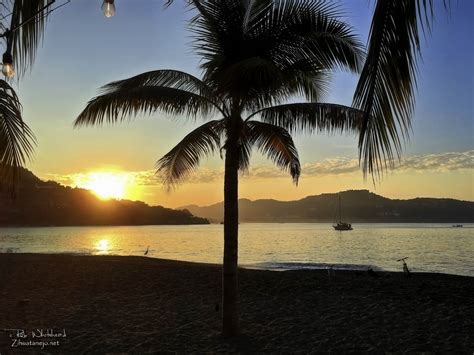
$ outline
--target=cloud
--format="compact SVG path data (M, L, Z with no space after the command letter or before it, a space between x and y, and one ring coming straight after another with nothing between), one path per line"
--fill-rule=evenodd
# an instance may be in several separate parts
M396 163L395 170L398 172L423 172L427 171L434 172L443 172L454 171L464 169L474 169L474 150L462 152L451 152L438 154L416 155L402 157L401 161ZM358 159L340 158L332 158L317 162L304 164L302 168L303 176L342 175L359 172L360 170Z
M414 171L424 171L428 170L433 171L444 172L463 169L474 169L474 150L464 152L451 152L439 154L421 155L416 155L403 159L400 166L397 170Z
M74 181L73 177L78 174L55 174L49 173L47 174L41 174L40 177L44 180L50 180L55 181L63 185L70 186L74 186Z
M206 183L215 181L223 178L224 171L222 167L222 169L212 169L204 167L199 167L185 179L185 183ZM137 184L144 186L151 186L162 185L162 181L159 175L155 175L155 170L147 170L149 171L138 172L134 172L136 178L135 180Z
M396 172L444 172L470 169L474 169L474 150L462 152L451 152L438 154L416 155L404 157L396 167ZM335 157L316 162L303 164L302 169L302 177L335 176L347 175L361 172L357 158ZM253 165L248 172L242 174L243 179L253 179L257 180L281 178L289 178L288 173L283 172L274 166L268 165ZM186 183L193 183L197 184L208 183L223 180L224 172L223 168L213 169L203 167L198 169L186 179ZM155 175L155 170L145 170L143 171L117 172L119 174L126 174L128 178L134 185L143 186L162 186L160 178ZM47 174L42 177L48 180L53 180L65 185L72 186L77 186L77 182L87 177L87 173L63 174Z
M302 175L305 176L336 175L348 174L356 172L360 170L359 165L357 159L351 159L342 157L340 158L336 158L326 159L320 162L318 162L303 164L302 169Z

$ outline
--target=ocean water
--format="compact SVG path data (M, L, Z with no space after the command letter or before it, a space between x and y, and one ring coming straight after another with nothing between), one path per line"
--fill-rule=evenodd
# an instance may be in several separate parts
M402 265L397 259L408 257L407 262L410 269L416 272L436 272L474 276L474 225L470 224L460 228L452 228L450 224L354 224L354 231L335 232L329 223L251 223L240 224L239 249L239 264L244 267L283 270L288 269L317 268L366 269L370 266L376 269L391 271L402 271ZM112 227L80 227L0 228L0 253L60 253L106 255L143 255L149 245L148 257L221 264L223 244L223 225L198 225L194 226L134 226Z

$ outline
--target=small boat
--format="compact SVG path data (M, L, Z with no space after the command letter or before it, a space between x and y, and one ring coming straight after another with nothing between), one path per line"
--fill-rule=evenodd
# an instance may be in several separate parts
M461 224L455 224L451 226L454 228L461 228L464 226Z
M334 229L340 231L344 231L353 230L352 225L349 223L344 222L342 221L341 212L341 199L339 194L338 207L336 213L338 216L339 217L338 220L333 226Z
M350 223L341 222L337 222L337 224L333 225L333 227L335 230L342 231L353 230L353 229Z

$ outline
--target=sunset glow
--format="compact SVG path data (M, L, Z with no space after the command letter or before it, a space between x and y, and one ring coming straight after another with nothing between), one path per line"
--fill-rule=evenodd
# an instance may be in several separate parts
M175 208L193 204L210 205L223 200L223 176L224 163L218 152L201 161L198 168L180 185L169 192L155 175L154 163L169 151L201 122L166 115L157 110L149 119L139 119L101 128L95 127L72 129L73 121L99 87L114 80L124 79L147 71L172 67L200 77L199 56L188 55L190 34L186 25L190 15L179 6L171 6L165 11L151 11L153 2L137 1L121 2L116 16L106 21L95 2L73 2L62 8L60 16L52 16L45 37L45 47L38 52L38 68L56 68L52 70L38 69L21 79L25 123L32 124L39 142L34 160L27 168L40 177L69 186L89 188L103 198L118 198L143 201L149 204ZM299 187L293 187L289 173L281 173L266 157L253 152L249 175L244 175L240 182L239 198L294 200L311 195L355 189L367 189L389 198L441 197L474 200L472 158L472 102L473 82L466 73L472 72L473 50L463 40L453 41L471 32L473 1L459 1L459 6L453 6L452 16L457 21L447 21L441 9L435 35L431 36L425 50L426 61L420 67L419 93L413 115L413 132L403 151L403 166L385 176L382 183L374 185L371 178L365 179L358 165L358 138L347 133L292 134L303 166ZM351 105L358 76L349 73L336 72L323 101ZM340 2L352 16L350 22L365 41L371 25L371 11L356 0ZM119 174L119 188L106 186L101 182L89 182L91 172L111 173L114 182ZM86 70L83 57L69 53L82 53L83 48L93 48L94 60L87 61ZM94 13L96 17L87 16L87 27L77 16ZM156 40L159 33L159 46L143 46ZM77 33L83 34L75 41L66 41ZM55 84L48 90L43 89L46 82ZM130 47L123 53L122 42ZM77 184L76 175L81 175L81 183ZM132 177L123 183L122 176Z
M121 199L124 197L127 186L129 183L129 178L126 173L114 172L91 172L77 177L76 184L77 187L84 188L93 191L100 199Z
M100 239L96 244L96 249L99 254L107 254L109 250L109 240L105 239Z

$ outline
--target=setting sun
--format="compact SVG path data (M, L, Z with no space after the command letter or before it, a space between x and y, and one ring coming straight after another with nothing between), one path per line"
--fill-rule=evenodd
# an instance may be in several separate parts
M128 177L126 174L113 172L92 172L83 177L77 182L77 186L93 191L99 198L104 199L122 199L124 196L128 181Z

